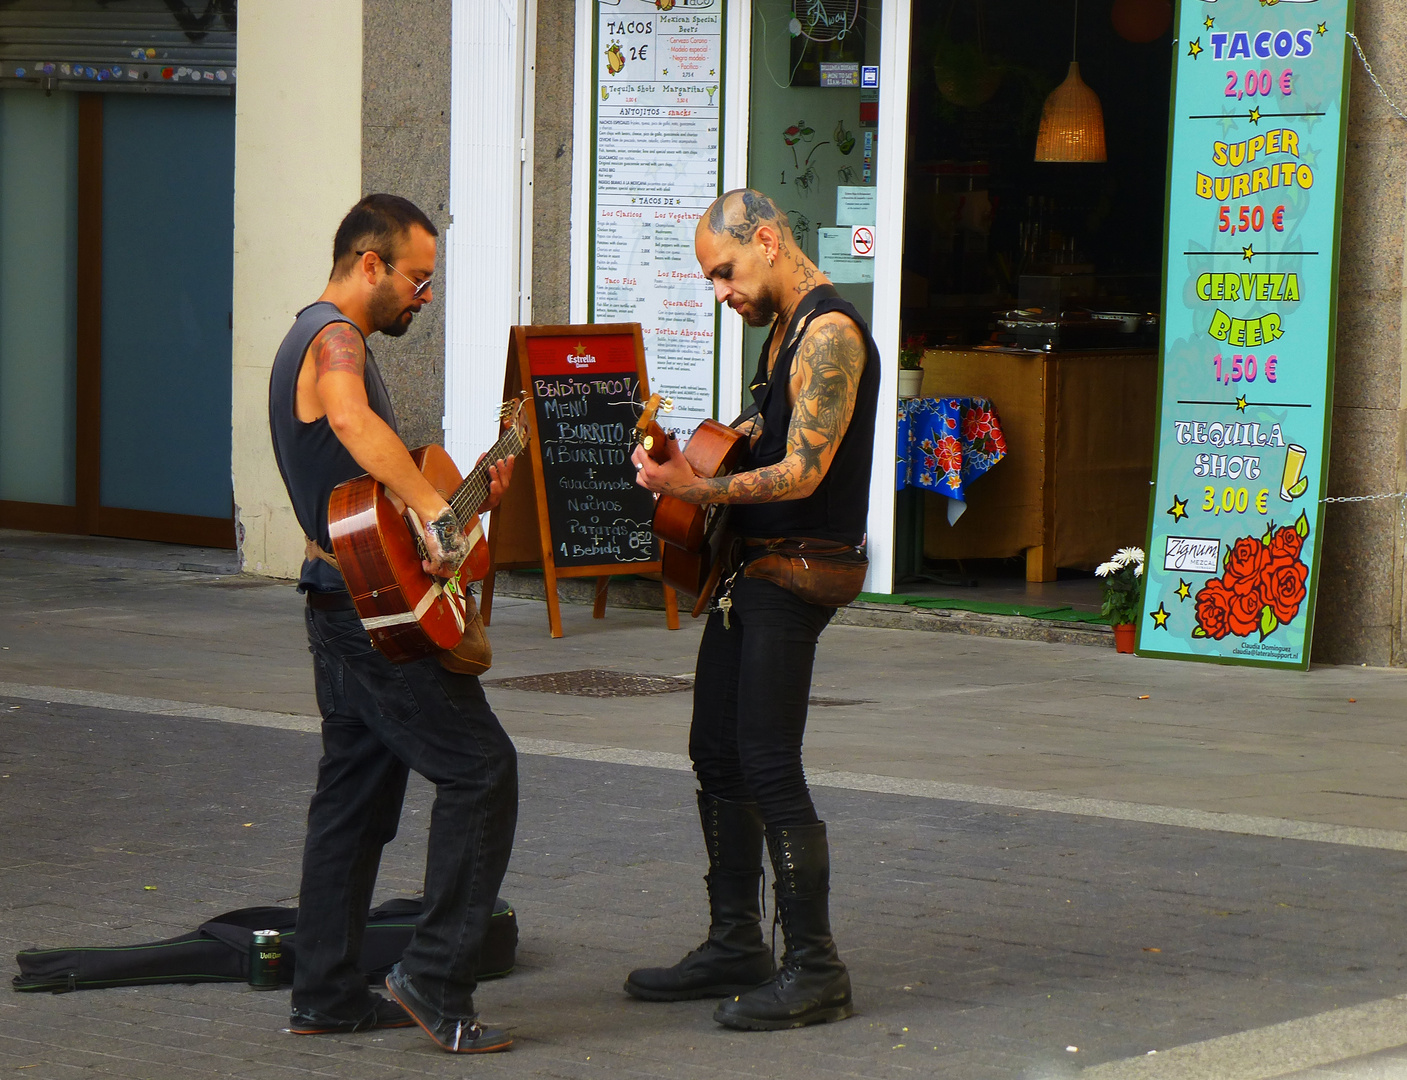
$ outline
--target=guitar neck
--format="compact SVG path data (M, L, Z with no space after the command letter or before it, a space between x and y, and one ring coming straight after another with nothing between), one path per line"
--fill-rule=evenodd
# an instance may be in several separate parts
M449 499L451 509L462 525L472 519L488 495L490 484L488 467L499 460L518 453L522 450L524 442L520 426L515 423L504 432L489 450L483 461L474 467Z

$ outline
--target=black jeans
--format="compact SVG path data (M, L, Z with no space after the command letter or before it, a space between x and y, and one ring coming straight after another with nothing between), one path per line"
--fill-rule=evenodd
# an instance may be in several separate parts
M292 1007L342 1019L358 1019L372 1007L366 981L359 968L361 940L384 845L396 835L409 769L414 769L437 787L429 828L422 918L402 959L403 969L423 996L447 1017L473 1017L474 973L495 900L509 861L517 816L516 750L488 705L477 677L448 672L433 658L396 666L375 650L354 611L306 609L306 619L322 725L324 751L310 808L302 869Z
M721 612L711 614L702 637L696 671L690 753L702 792L728 800L758 802L765 824L772 827L812 824L818 821L806 782L801 757L816 644L836 609L810 604L770 582L737 574L731 593L730 628L725 628Z

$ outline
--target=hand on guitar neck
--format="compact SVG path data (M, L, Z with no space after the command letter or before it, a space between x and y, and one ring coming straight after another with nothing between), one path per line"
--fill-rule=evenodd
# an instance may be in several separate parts
M647 401L637 428L637 444L631 456L637 468L637 483L656 494L652 529L661 542L661 577L667 584L699 597L692 614L700 615L724 564L715 550L723 544L727 519L726 507L700 504L701 479L728 475L739 466L749 445L747 434L709 419L702 422L690 438L687 450L681 450L678 441L666 435L653 420L661 404L656 394Z

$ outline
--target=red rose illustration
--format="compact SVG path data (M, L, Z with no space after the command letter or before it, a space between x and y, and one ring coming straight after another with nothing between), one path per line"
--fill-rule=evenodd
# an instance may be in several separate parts
M1247 636L1259 630L1262 611L1266 603L1262 596L1259 577L1252 584L1252 588L1242 591L1245 583L1238 583L1231 591L1227 620L1231 633L1237 636Z
M1293 526L1282 526L1274 532L1269 547L1269 551L1273 561L1285 558L1292 560L1298 560L1304 542Z
M1282 624L1290 622L1296 615L1307 594L1308 567L1294 558L1282 556L1272 560L1263 577L1261 590L1265 600L1271 607L1278 621Z
M1197 624L1209 638L1220 640L1230 631L1229 617L1232 594L1226 587L1222 580L1214 578L1207 581L1205 585L1195 596Z
M1237 540L1230 553L1224 577L1226 585L1238 593L1247 594L1254 592L1258 595L1260 579L1270 560L1270 550L1256 537L1244 537Z

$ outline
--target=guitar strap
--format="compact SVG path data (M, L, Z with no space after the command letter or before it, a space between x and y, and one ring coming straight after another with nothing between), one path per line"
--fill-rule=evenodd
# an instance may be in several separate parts
M314 540L305 537L305 558L309 560L319 559L325 562L340 573L340 566L335 556L321 548Z
M798 341L816 308L825 300L839 295L837 290L829 283L816 286L802 299L787 326L782 338L783 343L778 352L778 358ZM758 414L765 405L773 373L769 370L768 357L773 338L770 334L760 353L757 370L749 387L754 399L754 404L744 411L738 422ZM774 325L773 334L777 331Z

